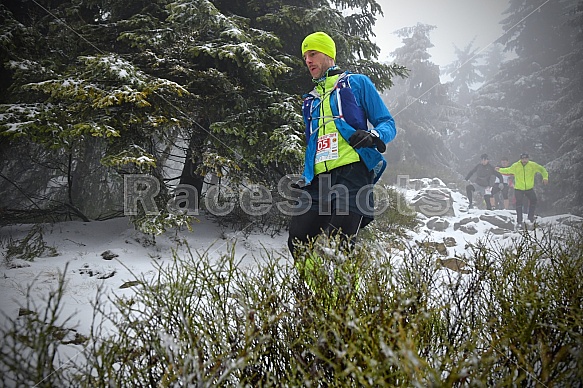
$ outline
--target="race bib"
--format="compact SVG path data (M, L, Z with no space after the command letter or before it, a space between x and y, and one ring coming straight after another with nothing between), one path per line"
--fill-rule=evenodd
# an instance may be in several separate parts
M326 161L338 159L338 133L333 133L320 136L317 141L317 149L315 159L315 164Z

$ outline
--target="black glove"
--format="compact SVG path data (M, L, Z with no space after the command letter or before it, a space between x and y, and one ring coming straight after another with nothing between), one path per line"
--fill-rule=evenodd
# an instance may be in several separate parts
M373 139L371 134L367 131L363 130L357 130L354 134L350 136L349 140L349 144L355 149L372 147L374 143L373 144Z
M349 137L349 143L352 147L356 149L363 148L367 148L375 146L377 147L378 151L382 153L386 151L386 146L382 140L379 137L372 133L364 130L357 130L354 134Z

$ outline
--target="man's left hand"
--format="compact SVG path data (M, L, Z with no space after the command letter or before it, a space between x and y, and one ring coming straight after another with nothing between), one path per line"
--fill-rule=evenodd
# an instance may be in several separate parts
M349 140L349 144L355 149L372 147L374 143L372 135L368 131L362 130L357 130L354 134L350 136Z
M543 179L543 184L546 184L544 185L548 184L548 179Z
M357 130L354 134L350 136L349 140L349 144L355 149L372 147L376 145L378 151L382 153L386 151L386 146L381 139L370 132L363 130Z

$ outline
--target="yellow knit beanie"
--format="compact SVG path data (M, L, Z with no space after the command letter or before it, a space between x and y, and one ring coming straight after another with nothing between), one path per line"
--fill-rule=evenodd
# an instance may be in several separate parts
M335 59L336 53L336 46L334 41L330 36L323 32L316 32L309 35L303 40L301 48L302 50L302 57L306 51L313 50L318 51L322 53L327 55L333 59Z

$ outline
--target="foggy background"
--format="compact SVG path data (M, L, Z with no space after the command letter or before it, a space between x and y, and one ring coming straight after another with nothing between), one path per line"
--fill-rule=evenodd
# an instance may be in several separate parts
M414 0L403 2L384 0L379 0L384 16L379 18L373 29L376 36L375 41L381 49L380 61L392 61L390 53L397 47L401 45L401 40L392 33L403 27L413 26L419 22L437 27L431 34L432 42L436 46L428 50L434 62L441 66L446 66L456 60L453 44L461 48L475 39L474 44L478 49L484 49L505 33L500 23L504 17L502 13L508 8L509 2L505 0L482 1L478 0L442 0L438 1L424 0Z

